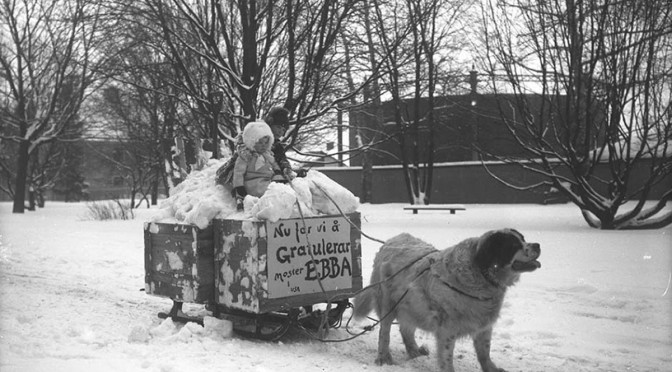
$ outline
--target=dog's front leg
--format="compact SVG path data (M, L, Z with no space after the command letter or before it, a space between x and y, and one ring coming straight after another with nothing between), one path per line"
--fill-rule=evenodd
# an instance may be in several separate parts
M490 357L490 353L492 332L492 328L487 328L487 329L473 335L473 342L477 357L483 371L486 372L506 372L505 370L497 367L492 361Z
M457 336L453 333L444 325L439 328L436 335L437 343L437 356L440 370L444 372L455 372L453 364L454 347L456 342Z

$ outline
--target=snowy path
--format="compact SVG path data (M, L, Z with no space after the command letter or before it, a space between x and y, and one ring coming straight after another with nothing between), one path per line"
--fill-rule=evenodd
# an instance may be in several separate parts
M259 342L236 337L223 339L205 333L198 327L161 325L155 314L169 309L170 301L140 292L144 285L142 224L154 211L140 210L135 220L102 222L84 221L85 204L50 203L45 210L13 216L10 203L0 203L0 371L259 371L437 371L432 336L420 333L418 342L429 345L431 355L406 362L398 333L393 331L392 352L399 365L380 367L373 364L377 341L376 331L348 343L320 343L294 333L278 343ZM492 359L507 371L667 371L672 363L672 292L668 288L672 267L672 228L639 232L604 232L587 228L572 205L467 205L467 211L455 216L445 212L427 212L415 215L402 211L402 204L362 205L362 227L367 234L384 240L406 230L442 248L487 230L507 226L519 229L529 241L537 241L542 245L541 270L524 275L520 283L510 291L494 334ZM457 371L479 371L469 340L462 340L455 351ZM378 243L363 238L363 269L366 284ZM137 332L154 332L147 342L142 342ZM329 333L334 339L348 336L343 329ZM355 324L356 331L367 323Z

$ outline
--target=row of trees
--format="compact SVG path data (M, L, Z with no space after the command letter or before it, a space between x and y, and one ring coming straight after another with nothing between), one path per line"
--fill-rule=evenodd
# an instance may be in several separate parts
M493 77L490 91L497 92L505 79L507 92L516 93L523 117L506 123L512 135L529 153L532 160L510 159L543 176L581 208L592 227L613 228L647 225L647 220L663 207L669 193L654 210L643 210L647 191L671 172L667 144L670 137L670 5L631 1L547 1L477 2L469 0L294 0L272 1L172 0L3 0L0 6L0 152L1 189L14 197L14 212L23 212L26 187L41 191L67 179L78 179L71 169L77 156L70 142L84 135L120 139L126 156L110 159L132 179L132 194L151 195L154 204L161 184L167 189L183 176L173 163L175 137L200 142L216 156L227 149L218 147L221 140L229 145L245 123L258 118L273 105L289 108L293 126L285 141L296 147L319 141L341 124L333 115L390 99L394 104L393 132L387 123L349 129L356 134L359 146L347 150L350 155L363 157L362 200L370 200L371 163L367 157L379 141L397 141L410 203L428 203L431 197L433 156L437 147L430 134L437 129L435 96L455 91L464 81L462 71L481 55L479 67ZM529 112L521 76L536 76L536 91L550 105L558 95L568 96L559 118ZM659 149L664 155L652 169L652 179L643 190L628 188L628 165ZM600 156L615 164L610 179L596 179L592 171ZM617 218L619 206L636 195L642 202L634 210ZM413 115L404 115L405 99L414 101ZM655 219L656 227L670 222L670 216ZM608 193L594 186L596 182L609 184ZM420 108L420 97L428 101L427 109ZM641 151L630 151L637 142Z
M33 194L54 186L58 180L72 178L72 168L75 164L66 161L77 149L67 146L67 141L79 139L84 128L79 115L80 109L88 94L100 83L98 71L105 64L106 56L100 48L99 34L104 31L96 6L85 2L73 1L66 4L54 1L25 2L3 1L0 5L0 128L2 149L0 163L3 178L0 187L5 192L14 197L14 212L22 212L24 208L24 196L29 189Z
M9 144L3 164L4 191L15 197L14 211L23 211L25 184L40 191L51 187L60 174L48 175L44 167L30 166L27 159L34 158L43 143L60 143L72 119L86 110L87 126L95 125L94 134L123 139L127 159L132 159L132 166L118 162L133 181L133 193L151 193L155 199L159 184L170 185L176 170L166 172L164 164L172 157L170 141L176 137L206 140L210 150L219 151L213 143L223 139L231 141L244 125L274 105L282 105L292 111L293 128L287 141L293 145L315 143L341 123L321 119L363 103L362 89L370 85L366 99L380 102L380 96L391 92L397 103L413 89L418 97L434 87L433 77L439 76L433 64L441 48L453 48L445 40L443 20L453 22L466 3L458 1L446 18L443 12L449 1L400 1L386 3L366 0L328 1L289 0L280 2L252 1L236 2L216 1L156 0L103 2L98 0L35 0L22 2L4 1L2 15L8 26L2 46L5 110L2 140ZM76 116L50 115L47 101L44 109L28 113L22 108L32 95L45 95L69 101L63 107ZM390 138L363 135L362 149L369 150L374 142ZM405 179L416 195L420 192L415 177ZM66 79L72 84L70 96L61 91ZM31 82L35 69L41 69L41 78ZM48 94L39 84L49 84L53 94ZM54 39L54 31L69 36ZM417 157L413 169L420 169ZM419 83L427 75L431 81ZM42 43L41 49L30 47ZM12 154L21 153L17 160Z

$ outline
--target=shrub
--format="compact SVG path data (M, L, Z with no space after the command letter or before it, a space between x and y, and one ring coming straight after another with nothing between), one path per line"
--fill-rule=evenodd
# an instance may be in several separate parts
M105 220L126 220L133 219L134 215L131 206L129 202L122 202L116 199L103 201L95 201L87 204L88 211L86 217L90 220L104 221Z

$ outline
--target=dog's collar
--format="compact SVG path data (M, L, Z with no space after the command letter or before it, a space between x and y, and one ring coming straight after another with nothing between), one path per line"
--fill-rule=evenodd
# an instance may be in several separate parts
M497 288L504 288L504 287L500 282L495 279L495 276L492 271L498 269L495 267L496 268L487 269L483 269L482 268L481 273L488 283L489 283Z

